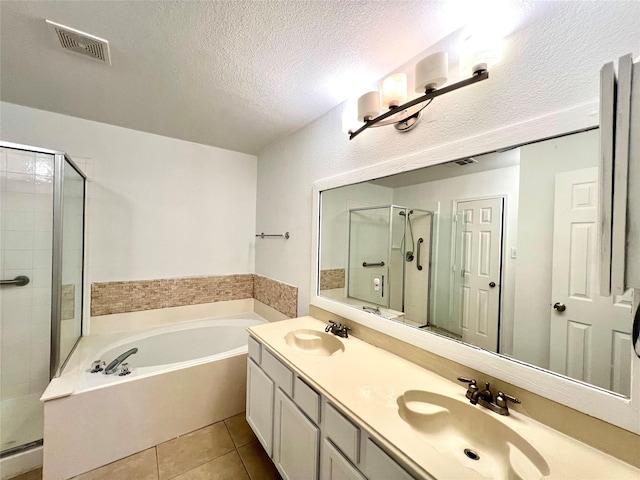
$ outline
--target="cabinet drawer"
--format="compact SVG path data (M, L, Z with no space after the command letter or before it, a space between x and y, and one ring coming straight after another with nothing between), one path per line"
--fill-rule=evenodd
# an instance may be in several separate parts
M261 365L261 354L262 348L261 344L254 339L250 335L248 338L248 354L249 358L253 359L256 364Z
M369 439L367 439L366 446L366 471L367 477L371 480L387 480L392 478L395 480L413 480L413 477L408 473L385 452Z
M292 391L293 375L291 371L271 354L269 351L263 348L262 351L262 360L261 365L266 374L288 395L292 397Z
M327 436L342 452L345 456L355 464L359 463L360 437L360 433L359 428L354 425L332 406L327 403L326 406L324 422Z
M319 416L320 398L319 394L303 381L299 377L295 377L294 381L293 398L296 403L307 416L317 424L319 423Z

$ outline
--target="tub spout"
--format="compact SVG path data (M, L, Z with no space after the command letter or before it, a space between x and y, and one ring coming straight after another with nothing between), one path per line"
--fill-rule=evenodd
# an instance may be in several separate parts
M107 365L104 371L107 376L116 372L118 367L130 356L138 352L138 348L132 348L119 356Z

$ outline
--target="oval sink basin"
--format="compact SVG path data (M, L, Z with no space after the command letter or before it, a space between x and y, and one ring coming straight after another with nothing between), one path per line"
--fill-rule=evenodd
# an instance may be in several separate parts
M329 356L344 351L344 346L343 342L333 335L325 332L307 329L300 329L286 333L285 340L288 345L296 349L313 355L324 356Z
M473 469L487 478L502 479L521 479L540 478L550 475L550 467L540 453L523 437L496 418L496 414L482 407L439 394L420 390L411 390L398 397L399 414L401 418L420 434L422 439L442 454L450 457L464 466Z

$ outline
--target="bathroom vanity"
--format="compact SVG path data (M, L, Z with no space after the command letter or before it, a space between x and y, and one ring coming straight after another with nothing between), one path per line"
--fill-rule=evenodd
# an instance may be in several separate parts
M462 478L639 478L640 470L539 423L514 410L504 417L478 405L472 405L465 396L466 386L446 379L397 356L353 337L339 338L325 332L326 324L311 316L250 327L247 387L247 420L283 478L359 479Z

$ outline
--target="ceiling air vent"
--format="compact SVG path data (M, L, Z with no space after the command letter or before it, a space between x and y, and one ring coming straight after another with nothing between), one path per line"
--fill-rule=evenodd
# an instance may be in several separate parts
M111 65L110 55L108 41L100 38L48 20L46 20L47 25L56 36L60 42L61 46L67 51L93 60Z
M468 157L470 158L457 160L452 163L454 163L461 166L470 164L477 163L477 161L475 158L471 157Z

